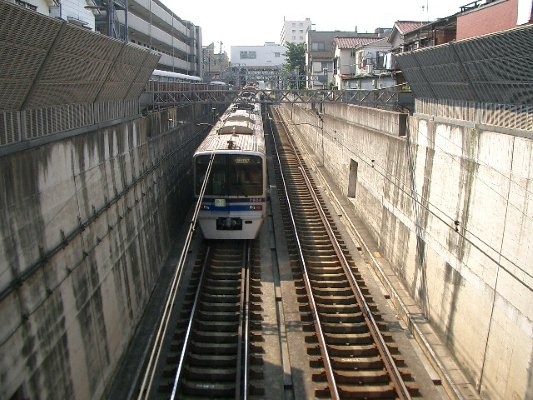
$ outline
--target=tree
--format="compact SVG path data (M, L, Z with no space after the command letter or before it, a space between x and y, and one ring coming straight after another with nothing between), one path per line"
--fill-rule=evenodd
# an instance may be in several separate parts
M289 84L290 87L305 87L305 43L294 43L288 42L284 45L288 48L285 54L286 62L283 67L284 72L288 77L292 77ZM296 78L299 82L297 83Z

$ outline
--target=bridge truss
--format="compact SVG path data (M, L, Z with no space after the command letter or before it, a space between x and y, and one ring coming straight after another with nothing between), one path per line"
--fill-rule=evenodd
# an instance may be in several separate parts
M253 92L260 95L248 97L246 101L259 102L266 104L295 103L345 103L395 110L409 109L413 102L411 92L401 90L397 87L374 90L299 90L293 89L283 90L279 89L269 90L254 90ZM240 91L219 89L215 90L200 90L196 89L175 91L162 89L145 92L145 101L157 109L188 103L218 103L229 104L239 96Z

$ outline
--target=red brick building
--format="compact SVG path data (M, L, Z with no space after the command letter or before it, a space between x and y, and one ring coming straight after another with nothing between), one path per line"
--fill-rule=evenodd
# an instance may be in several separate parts
M466 5L461 8L461 13L457 14L457 35L456 40L460 40L509 29L532 22L532 0L488 0L483 4L479 4L481 1L475 1Z

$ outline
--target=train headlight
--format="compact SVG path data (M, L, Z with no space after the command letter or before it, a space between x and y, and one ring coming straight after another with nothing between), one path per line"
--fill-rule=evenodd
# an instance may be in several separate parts
M255 211L261 211L262 209L262 205L250 205L250 210Z

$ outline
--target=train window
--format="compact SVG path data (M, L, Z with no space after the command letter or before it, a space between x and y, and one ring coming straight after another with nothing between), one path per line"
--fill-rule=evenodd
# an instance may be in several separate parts
M227 186L226 181L227 171L225 156L223 155L217 155L214 160L210 175L210 177L206 188L205 195L227 195ZM195 190L197 195L199 194L204 180L208 165L209 165L210 155L200 156L196 157L195 174Z
M234 156L229 163L230 169L230 195L258 196L262 195L262 182L263 182L261 157L243 156Z
M222 154L216 156L212 168L210 178L207 185L205 193L206 196L260 196L263 194L263 176L262 159L257 156ZM209 162L210 156L197 156L195 168L195 190L197 195L199 194Z

